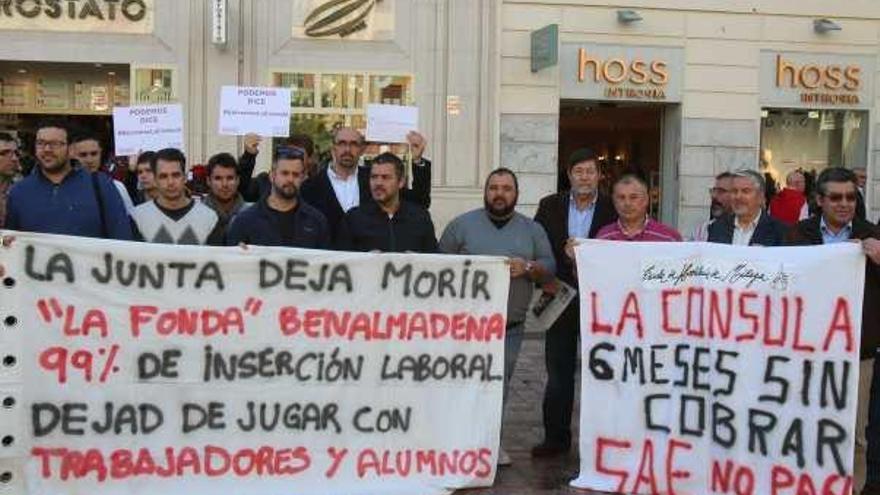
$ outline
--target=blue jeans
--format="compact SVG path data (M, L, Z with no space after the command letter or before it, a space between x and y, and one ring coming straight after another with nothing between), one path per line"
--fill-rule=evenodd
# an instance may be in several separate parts
M866 472L866 483L880 485L880 353L879 351L874 360L874 373L871 387L869 403L869 411L866 432L867 445L866 454L867 467Z

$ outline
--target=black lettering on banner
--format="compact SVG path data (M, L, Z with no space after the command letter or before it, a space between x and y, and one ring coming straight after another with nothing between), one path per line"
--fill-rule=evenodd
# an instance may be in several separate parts
M767 434L773 430L777 423L777 419L775 415L769 412L751 408L750 407L748 419L749 441L749 452L754 453L758 450L761 455L766 457L768 455L767 440Z
M645 397L644 404L645 421L646 429L650 431L659 431L667 434L671 432L670 427L660 424L654 422L652 403L656 400L662 400L666 401L670 400L670 394L652 394Z
M183 404L182 409L182 433L187 434L206 427L210 430L223 430L226 428L225 417L225 404L221 402L210 402L205 406L195 403L188 402Z
M803 423L800 418L796 418L792 422L782 442L781 452L782 456L787 456L791 453L796 454L797 464L802 470L805 466L805 457L803 435Z
M340 356L341 349L337 347L328 354L321 352L308 352L296 357L288 350L277 350L270 346L258 351L246 351L236 354L227 354L206 345L203 356L203 382L219 380L232 381L256 378L269 378L291 376L302 382L317 381L322 382L357 381L361 378L365 359L363 355L349 356Z
M670 383L668 378L659 378L658 376L660 371L664 368L664 364L663 360L657 358L657 351L664 351L669 347L664 344L651 345L650 366L651 371L650 376L650 382L653 384L661 385Z
M769 356L766 361L764 377L764 384L779 384L778 395L761 394L758 398L758 402L774 402L780 404L785 404L788 397L789 382L784 378L775 375L774 372L776 363L787 363L792 360L785 356Z
M353 418L353 425L356 431L363 433L388 433L394 431L399 431L404 433L409 432L411 424L412 408L408 407L402 410L396 408L381 410L374 414L372 407L366 406L358 409Z
M736 360L739 356L739 353L733 351L719 350L716 357L715 368L716 372L720 375L728 377L727 384L724 388L716 388L713 395L717 396L724 395L729 396L733 394L737 377L735 372L731 369L725 367L723 361L725 357L730 357Z
M734 410L719 402L712 403L712 420L713 424L712 437L713 441L721 446L729 449L735 447L737 436L737 432L733 423L736 416ZM721 429L727 432L726 437Z
M710 390L710 386L708 382L701 382L700 377L708 374L711 369L708 364L702 364L701 356L709 356L711 351L709 348L703 347L694 347L693 368L693 390L702 390L706 391Z
M404 355L397 358L387 354L383 357L380 377L382 381L395 380L411 380L418 383L430 380L440 381L448 379L455 380L476 380L484 382L500 381L504 380L503 371L503 364L499 363L496 370L494 355L490 353L469 355L461 353L450 356L434 355L425 353L417 355Z
M62 434L73 436L81 436L85 434L85 428L77 425L85 425L87 419L86 412L88 408L85 403L64 403L60 406L47 402L31 404L31 420L34 437L39 438L50 434L60 426Z
M164 422L164 416L161 410L155 405L143 403L138 405L130 404L117 405L111 402L106 402L104 407L105 413L103 424L96 421L91 423L91 430L99 434L112 433L120 436L127 428L127 432L133 435L142 434L150 434L161 426Z
M639 384L644 385L645 383L645 371L643 353L642 349L637 347L633 348L628 347L624 349L624 367L621 381L626 383L630 374L639 374Z
M594 378L603 381L609 381L614 379L614 373L612 368L607 361L597 356L599 351L604 351L613 354L617 347L610 343L605 342L595 345L590 352L588 366Z
M179 377L177 369L179 359L182 355L182 351L175 349L161 351L161 356L158 354L147 352L140 354L137 359L138 371L138 380L150 380L159 377L170 379L175 379Z
M322 404L312 403L292 403L286 404L248 401L246 405L246 417L237 419L236 423L239 429L244 432L250 432L258 429L265 432L273 432L282 427L287 430L302 431L330 431L339 434L342 429L337 417L339 406L335 403Z
M442 269L436 273L425 269L414 274L414 268L412 264L397 265L393 262L387 262L383 267L380 288L385 291L389 290L393 287L400 287L400 294L404 297L414 296L423 299L436 296L442 298L448 293L450 297L462 299L478 299L482 296L484 300L492 300L488 289L489 277L485 270L476 270L471 274L471 260L465 260L456 284L456 271L448 268Z
M676 346L674 354L674 362L677 368L681 368L682 374L681 378L673 382L673 385L677 387L687 387L689 380L689 367L687 362L683 360L681 355L682 351L688 350L691 346L687 344L680 344Z
M681 397L680 412L680 433L684 436L702 437L705 430L705 411L706 409L705 398L700 396L683 394ZM697 424L695 428L691 428L688 421L689 402L696 404L697 412L696 416L697 420Z
M106 285L115 282L124 287L131 287L161 289L166 287L166 275L172 279L167 285L176 284L176 288L184 288L190 286L199 289L210 283L219 290L224 290L225 285L219 265L215 262L209 261L200 266L195 263L183 262L160 262L149 264L136 261L127 261L120 259L114 259L113 253L105 253L102 258L103 264L93 267L90 272L93 279L98 283ZM192 271L196 271L194 282L187 274Z
M63 403L59 405L47 402L35 403L31 405L31 420L34 437L42 437L59 430L61 434L72 436L84 436L87 430L99 434L120 435L124 433L134 435L148 435L160 428L164 422L164 414L160 408L150 403L130 404L117 404L109 401L104 403L103 416L89 423L87 403Z
M25 249L25 272L27 276L36 281L44 281L53 282L56 276L63 277L67 283L73 284L75 280L74 274L73 263L70 257L64 253L56 253L51 256L46 263L42 272L36 271L35 264L36 249L31 245L27 245Z
M260 288L264 289L279 286L289 290L304 291L308 288L317 292L333 292L337 286L342 286L346 293L353 292L353 283L349 267L345 263L335 265L323 264L318 268L319 275L315 278L309 279L307 270L311 265L306 261L295 259L288 259L284 265L267 260L261 259L259 263L260 283Z
M809 397L809 386L812 380L813 368L812 360L806 359L803 362L803 374L802 372L803 379L801 389L801 404L804 406L809 406L810 402Z
M826 361L823 365L821 384L820 404L823 409L829 406L829 393L834 407L839 411L843 410L846 406L850 380L851 363L848 361L842 361L843 372L839 380L839 384L835 382L837 363L830 361Z
M820 467L825 467L825 452L826 448L831 452L838 475L846 476L846 471L842 460L841 449L846 446L848 436L845 428L835 421L828 419L822 419L818 421L817 449L817 462Z

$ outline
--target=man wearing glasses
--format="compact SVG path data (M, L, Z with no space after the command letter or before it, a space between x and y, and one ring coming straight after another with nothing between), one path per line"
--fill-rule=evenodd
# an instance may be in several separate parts
M709 219L696 227L690 240L704 242L708 239L708 229L716 220L724 215L732 213L731 198L731 193L733 178L733 174L729 172L722 172L715 177L715 183L713 187L709 189L711 202Z
M335 133L332 154L333 159L325 171L319 172L304 183L302 189L302 198L324 214L334 236L345 213L357 206L373 201L369 187L370 173L369 167L358 167L365 146L364 137L355 129L346 127L340 129ZM412 189L401 189L401 198L415 203L426 209L430 206L431 165L429 161L423 158L426 142L425 138L417 132L410 132L407 137L412 152L413 164L413 180Z
M0 228L4 228L8 195L13 183L20 177L20 169L18 145L15 139L9 133L0 133Z
M130 221L118 192L105 174L93 174L71 165L68 146L68 130L64 122L47 122L39 125L36 132L35 153L37 163L35 171L14 185L10 191L7 206L5 228L23 231L62 234L89 237L131 240L132 236Z
M867 480L862 495L880 495L880 360L876 354L880 343L880 239L880 229L857 216L856 207L858 196L856 175L850 170L837 167L823 170L817 180L818 198L821 214L799 222L789 236L789 243L796 245L814 245L853 241L859 242L868 258L866 264L861 341L861 359L874 359L874 376L870 395L868 424L866 433L867 443Z

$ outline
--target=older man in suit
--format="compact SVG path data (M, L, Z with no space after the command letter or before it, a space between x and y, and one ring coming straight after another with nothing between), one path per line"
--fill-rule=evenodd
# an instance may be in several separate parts
M369 186L370 174L369 167L358 167L364 148L364 137L356 129L345 127L336 131L332 149L333 159L324 171L320 171L303 183L301 192L303 200L323 213L326 218L335 240L338 227L346 212L362 204L366 204L373 201ZM426 209L430 206L431 162L423 158L426 142L425 137L416 132L410 132L407 137L412 152L413 164L413 178L412 189L401 189L401 198L415 203Z
M546 231L552 247L556 265L556 278L576 288L577 282L574 271L574 260L566 254L566 248L571 246L577 238L594 238L599 230L617 219L617 214L609 198L598 193L598 186L602 176L597 157L590 149L579 149L572 154L566 164L566 170L571 186L570 190L547 196L541 200L535 219ZM579 323L579 305L576 297L547 332L545 343L545 363L548 375L543 404L545 436L544 441L532 448L533 457L552 457L567 453L571 445L571 420L575 389L575 374L577 370ZM555 282L545 289L553 290Z
M734 175L731 188L733 213L721 217L708 228L708 242L746 246L778 246L784 243L786 233L788 229L783 223L769 215L764 209L766 185L763 177L758 172L751 170L738 170Z

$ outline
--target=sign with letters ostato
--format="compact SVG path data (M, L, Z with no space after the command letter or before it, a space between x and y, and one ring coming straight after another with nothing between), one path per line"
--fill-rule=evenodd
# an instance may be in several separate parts
M149 105L125 107L114 107L113 115L115 154L119 156L133 155L145 151L155 151L165 148L173 148L184 149L183 128L183 113L181 104L166 104L162 105Z
M221 97L219 117L219 134L224 135L241 135L252 133L264 136L287 137L290 132L291 100L291 88L223 86L221 92Z
M574 486L617 493L762 494L852 494L860 336L865 258L857 244L790 248L762 248L683 243L617 243L594 241L578 247L577 258L581 304L582 360L582 396L607 407L582 407L580 438L581 471Z
M509 276L502 258L468 256L376 255L273 248L217 248L139 244L8 232L16 237L9 248L0 248L0 262L13 286L0 285L0 312L18 319L0 334L0 408L0 472L10 473L9 492L22 495L116 495L126 493L186 493L192 495L337 494L448 494L458 488L488 486L493 482L499 442L504 359L503 349Z

